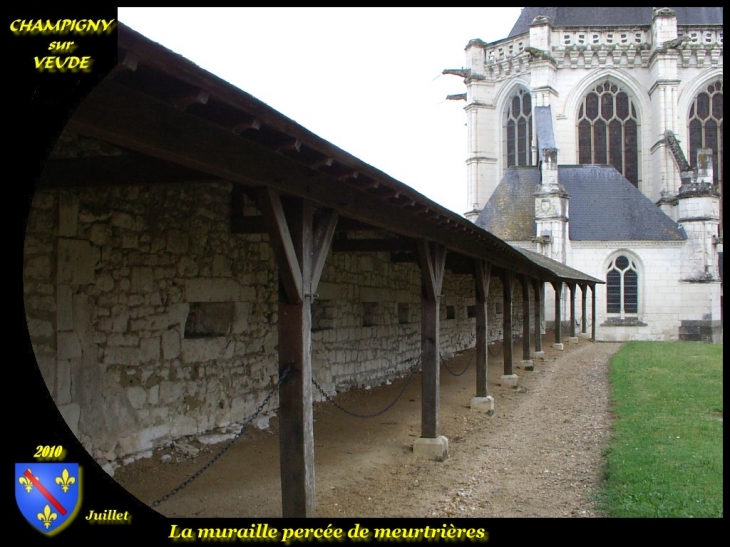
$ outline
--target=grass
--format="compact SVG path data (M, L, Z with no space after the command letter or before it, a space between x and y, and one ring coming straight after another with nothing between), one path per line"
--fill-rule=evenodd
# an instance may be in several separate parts
M624 345L610 363L611 399L615 420L612 441L606 453L605 485L599 499L605 515L615 517L723 517L723 436L722 345L684 342L632 342Z

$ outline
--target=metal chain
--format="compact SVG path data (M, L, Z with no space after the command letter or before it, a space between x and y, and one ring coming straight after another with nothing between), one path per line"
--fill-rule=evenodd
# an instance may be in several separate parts
M458 373L454 373L449 367L447 363L447 360L442 359L441 357L441 361L449 374L456 377L460 376L466 373L466 372L469 368L473 360L475 353L476 352L473 352L467 364L464 369L460 372Z
M314 378L311 379L313 383L323 396L337 408L343 412L353 417L360 418L373 418L382 415L392 407L401 397L406 390L419 367L420 361L420 357L410 369L411 373L403 387L394 400L383 409L375 413L364 415L355 413L342 407L328 394L324 391L322 387L318 384Z
M221 450L203 467L167 494L152 503L150 507L156 507L178 493L201 475L208 469L229 450L240 437L247 426L249 426L260 413L267 404L271 398L278 390L280 386L290 372L292 368L290 364L284 371L275 385L263 400L256 410L243 424L241 429L230 441L225 447Z
M500 341L499 342L490 344L487 345L487 347L489 354L490 355L494 357L498 356L502 351L503 347L503 343L504 342ZM500 345L496 353L492 353L491 347L496 346L496 345Z

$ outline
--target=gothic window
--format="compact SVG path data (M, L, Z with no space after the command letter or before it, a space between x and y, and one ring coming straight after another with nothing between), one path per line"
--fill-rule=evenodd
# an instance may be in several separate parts
M722 81L716 81L708 86L696 96L690 108L688 119L689 149L689 162L692 167L696 166L698 148L712 148L714 184L722 184L723 152L723 102Z
M532 125L532 110L530 93L523 89L519 89L513 96L506 109L506 125L505 129L506 141L507 167L532 165L531 146L533 134Z
M627 315L632 315L634 316L638 314L638 291L639 275L636 263L628 257L624 255L619 255L610 263L607 269L606 281L607 293L607 313L619 315L622 319Z
M639 152L638 147L638 127L639 123L636 108L628 93L609 80L599 84L586 94L579 108L578 119L579 164L611 164L628 180L634 185L638 187L639 174L638 169Z

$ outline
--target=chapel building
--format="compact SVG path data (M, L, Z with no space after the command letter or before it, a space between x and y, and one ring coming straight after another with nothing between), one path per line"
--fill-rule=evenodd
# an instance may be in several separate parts
M467 93L448 97L467 101L467 218L513 245L535 251L607 282L596 287L596 328L598 340L722 340L723 8L529 8L525 8L507 37L492 43L472 39L466 47L466 67L443 72L464 77ZM545 328L555 324L553 306L544 305ZM548 303L555 294L546 290Z

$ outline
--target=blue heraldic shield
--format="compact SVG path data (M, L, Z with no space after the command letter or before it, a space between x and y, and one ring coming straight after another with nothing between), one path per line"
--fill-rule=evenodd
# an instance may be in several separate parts
M15 495L18 508L28 522L39 531L50 536L61 531L72 522L79 511L81 503L81 469L77 463L35 463L20 463L15 465Z

